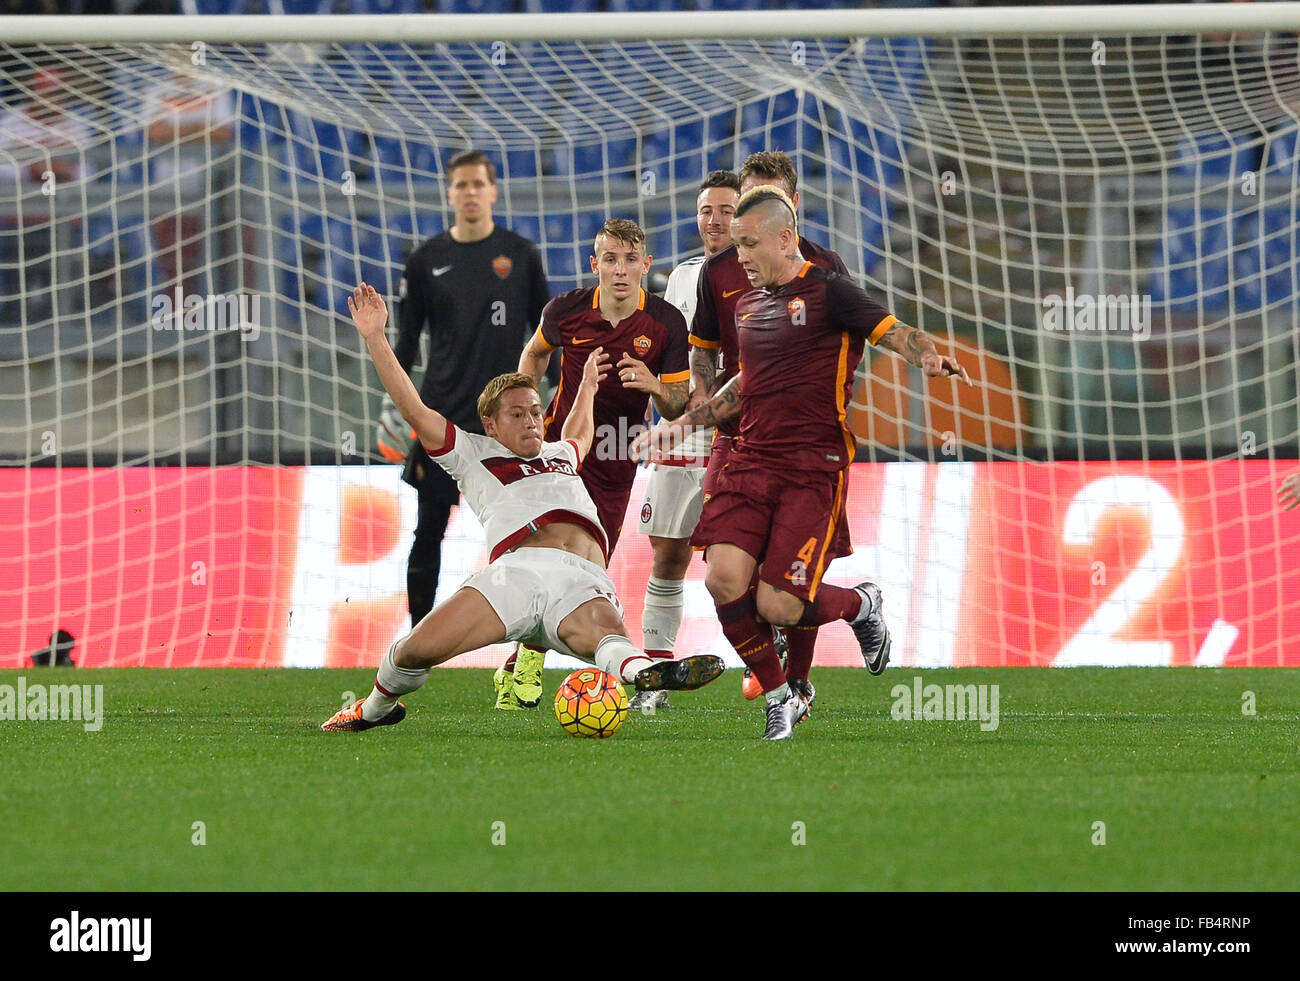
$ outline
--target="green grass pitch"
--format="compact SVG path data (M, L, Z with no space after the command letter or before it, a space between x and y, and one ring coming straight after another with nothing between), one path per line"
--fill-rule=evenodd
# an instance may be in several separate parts
M557 726L548 700L535 712L496 713L486 670L441 670L406 701L411 713L402 724L357 735L321 733L317 726L343 703L344 691L369 692L372 671L44 669L0 672L0 684L103 684L105 713L98 733L74 721L0 721L0 778L6 814L0 829L0 889L12 890L736 890L1295 890L1300 884L1294 824L1300 792L1300 670L1123 669L910 671L815 670L819 700L790 743L763 743L761 709L742 700L735 670L702 692L672 695L674 708L655 717L633 716L607 741L571 739ZM895 721L891 688L917 675L927 684L998 684L1000 725L993 732L967 721ZM547 672L548 691L554 692L564 672Z

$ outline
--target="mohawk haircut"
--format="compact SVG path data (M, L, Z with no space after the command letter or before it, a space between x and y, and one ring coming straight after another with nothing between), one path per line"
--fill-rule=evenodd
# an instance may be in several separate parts
M739 176L731 171L721 170L715 170L710 172L698 188L697 195L711 188L728 188L739 193L741 188L741 180Z
M788 195L792 196L797 190L797 173L789 156L782 151L761 151L752 154L745 160L739 173L741 182L751 177L767 182L784 184Z
M734 214L734 218L739 219L756 207L770 201L778 201L788 210L790 227L797 230L797 221L794 205L783 189L775 185L758 185L742 195L737 204Z

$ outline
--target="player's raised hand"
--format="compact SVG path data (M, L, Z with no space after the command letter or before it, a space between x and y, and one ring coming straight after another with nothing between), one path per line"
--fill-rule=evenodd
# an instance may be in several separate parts
M958 363L954 357L931 352L923 355L920 361L920 365L927 376L936 377L945 375L958 377L969 385L973 383L966 369Z
M1300 505L1300 469L1285 478L1278 490L1279 502L1285 510L1291 510Z
M603 347L597 347L591 351L587 360L584 365L583 375L581 385L591 387L594 392L600 383L612 368L609 363L609 355L603 351Z
M354 291L348 298L348 307L353 320L361 336L367 340L375 336L381 336L387 323L388 313L386 305L383 299L374 288L363 282Z
M630 448L632 459L637 462L649 462L660 456L665 455L679 443L684 433L682 427L671 422L662 422L651 428L642 430L633 441Z
M642 362L628 355L624 356L618 363L619 378L625 388L629 388L653 394L659 390L659 381L655 374Z

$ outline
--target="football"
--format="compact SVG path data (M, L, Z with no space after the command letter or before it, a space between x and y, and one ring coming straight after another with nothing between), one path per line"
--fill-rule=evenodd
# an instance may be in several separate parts
M615 677L595 668L584 668L571 673L560 686L555 696L554 707L557 720L567 733L574 737L605 738L611 736L620 728L628 714L628 699L622 684Z

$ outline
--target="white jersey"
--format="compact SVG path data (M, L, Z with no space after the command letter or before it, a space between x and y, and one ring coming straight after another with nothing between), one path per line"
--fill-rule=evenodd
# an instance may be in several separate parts
M663 298L682 312L688 326L692 325L697 303L698 281L706 256L697 256L686 260L672 270ZM685 457L708 458L714 434L713 428L695 430L666 456L680 458Z
M562 521L585 527L591 532L607 555L608 545L595 505L578 474L579 460L577 445L571 440L543 443L539 456L528 460L511 453L503 444L490 437L468 433L448 422L445 445L438 451L428 451L431 458L456 480L467 503L483 525L492 561L512 549L543 525Z

